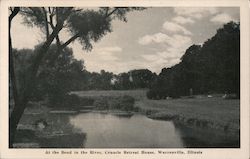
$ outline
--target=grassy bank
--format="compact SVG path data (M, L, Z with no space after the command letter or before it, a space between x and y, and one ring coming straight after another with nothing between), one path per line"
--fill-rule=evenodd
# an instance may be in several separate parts
M240 147L240 100L226 100L220 97L216 97L208 98L205 96L197 98L186 98L163 100L150 100L146 99L135 102L135 107L139 107L141 111L145 113L150 118L160 120L169 120L173 121L177 130L179 130L182 139L186 147Z
M135 106L141 109L146 112L149 112L148 116L155 119L175 120L175 121L190 125L191 126L206 127L211 128L220 129L224 131L239 131L240 109L240 104L239 100L226 100L220 97L206 98L208 97L202 97L200 98L188 98L184 99L182 98L178 99L162 100L149 100L145 99L143 100L137 101Z

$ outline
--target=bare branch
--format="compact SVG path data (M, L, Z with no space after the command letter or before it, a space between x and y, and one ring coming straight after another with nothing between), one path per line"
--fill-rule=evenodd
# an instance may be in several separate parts
M110 17L113 13L117 11L119 8L115 8L115 10L114 8L112 12L111 10L111 12L107 14L106 18Z
M56 28L55 27L53 23L53 18L54 14L50 14L49 17L49 23L52 29Z
M48 7L48 10L50 14L52 14L51 9L52 8Z
M111 8L107 7L105 9L105 15L107 18L108 14L108 13L110 9Z
M80 36L79 32L78 34L76 34L73 36L62 45L61 44L62 48L64 48L69 45L69 44L75 40L79 37L80 37Z
M44 7L42 7L43 12L44 12L45 19L45 23L46 37L47 41L48 40L49 34L49 27L47 21L48 23L47 12Z
M54 13L53 15L49 6L49 13L50 11L49 20L48 25L49 23L53 31L55 28L55 27L53 23L53 21ZM57 35L56 38L56 43L58 48L57 52L58 51L59 53L61 46L59 35Z
M12 13L13 12L13 8L11 7L9 7L9 9Z

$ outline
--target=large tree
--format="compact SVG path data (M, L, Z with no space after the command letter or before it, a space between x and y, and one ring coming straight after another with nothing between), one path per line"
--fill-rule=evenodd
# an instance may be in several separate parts
M73 41L78 40L82 44L83 48L88 51L92 49L92 43L97 41L108 33L112 31L111 24L112 20L117 19L127 22L126 15L127 13L134 10L141 10L144 8L130 7L132 8L122 7L113 7L115 8L104 7L97 9L89 9L69 7L28 7L22 8L16 7L14 8L10 8L11 12L9 19L9 33L10 43L9 48L10 56L10 60L13 60L12 55L12 50L10 30L12 19L19 13L22 15L27 25L39 27L44 33L46 37L44 41L37 51L37 53L27 71L27 78L28 82L23 86L24 90L20 93L17 92L15 80L15 74L13 61L10 61L10 73L11 85L13 90L14 102L14 107L11 113L9 121L9 131L10 135L9 142L9 146L12 147L18 123L25 109L27 104L30 99L32 90L35 88L36 81L40 66L50 47L54 40L56 41L57 49L57 54L53 54L55 61L62 51L64 49ZM67 31L72 36L66 41L61 41L59 33L63 31L63 30ZM53 64L53 60L51 60L52 65Z

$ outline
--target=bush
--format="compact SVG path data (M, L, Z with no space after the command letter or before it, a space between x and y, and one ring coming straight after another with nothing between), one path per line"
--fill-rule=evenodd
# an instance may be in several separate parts
M91 98L83 97L79 97L80 101L80 105L83 106L89 106L93 105L95 100Z
M129 111L133 110L134 106L135 100L133 97L126 95L124 96L122 96L120 100L120 109L122 110Z
M119 97L117 98L113 98L109 100L108 105L109 109L115 109L122 110L122 104L120 98Z
M132 111L134 109L134 105L135 99L133 97L126 95L125 96L117 97L102 97L95 100L94 105L95 106L99 109L103 110L104 109L108 109L112 110L115 109L127 111Z
M88 98L83 98L78 96L74 94L70 94L72 95L64 95L64 96L59 99L61 100L55 100L58 102L50 102L50 105L58 107L60 106L61 107L69 107L84 106L93 105L94 101L94 99Z
M99 97L101 98L96 99L93 104L96 108L101 110L108 109L109 108L108 103L108 99L104 97Z

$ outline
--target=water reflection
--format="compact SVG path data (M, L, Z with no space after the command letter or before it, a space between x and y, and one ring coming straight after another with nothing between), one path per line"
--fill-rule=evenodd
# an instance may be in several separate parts
M87 134L87 139L85 145L86 148L174 148L183 147L181 139L172 122L153 120L148 118L143 115L136 114L129 118L123 118L108 114L92 113L85 113L70 117L70 122L74 127L79 129L83 132Z

